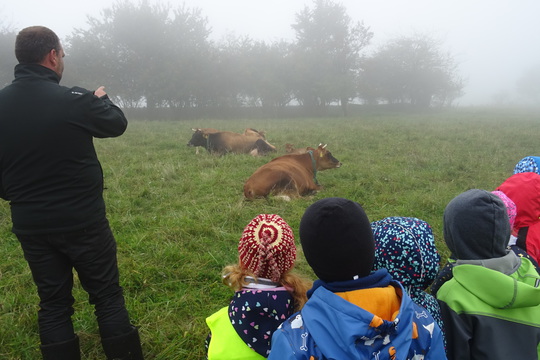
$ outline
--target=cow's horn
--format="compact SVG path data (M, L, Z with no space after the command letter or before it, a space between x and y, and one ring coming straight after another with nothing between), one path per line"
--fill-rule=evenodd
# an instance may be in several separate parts
M326 148L327 144L326 143L323 147L323 149Z

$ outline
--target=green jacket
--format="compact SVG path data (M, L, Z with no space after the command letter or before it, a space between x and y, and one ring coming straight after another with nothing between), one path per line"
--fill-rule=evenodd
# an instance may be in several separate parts
M445 327L445 334L448 341L448 358L461 360L534 359L540 359L540 277L529 259L521 259L521 264L515 272L509 275L482 266L465 264L454 266L453 271L453 278L442 285L437 294Z

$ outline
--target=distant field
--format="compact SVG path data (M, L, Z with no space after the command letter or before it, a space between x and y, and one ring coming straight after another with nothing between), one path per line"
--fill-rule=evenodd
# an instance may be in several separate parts
M220 281L220 272L225 265L235 262L237 242L245 225L260 212L280 214L292 227L298 237L298 224L305 208L318 199L334 196L346 197L361 203L372 221L388 216L415 216L432 224L440 252L445 259L448 255L442 236L442 214L447 203L456 195L470 188L492 190L510 176L517 161L528 155L539 155L540 114L522 111L494 111L470 109L450 112L425 114L370 113L356 118L262 120L132 121L125 135L115 139L101 139L95 141L104 172L108 213L118 244L121 278L133 323L139 325L146 359L203 359L207 330L204 318L226 304L231 293ZM0 207L0 351L0 359L40 359L36 320L38 299L30 274L16 238L10 232L9 205L2 200ZM328 143L328 149L344 164L341 168L320 172L317 178L325 188L314 196L286 202L278 199L245 201L242 192L243 183L255 169L284 152L285 143L292 143L299 147ZM268 140L280 149L276 155L255 158L247 155L229 155L218 157L187 147L193 127L209 127L240 132L247 126L266 131ZM103 359L93 312L82 289L77 284L74 323L80 337L84 359ZM298 271L313 277L299 250Z

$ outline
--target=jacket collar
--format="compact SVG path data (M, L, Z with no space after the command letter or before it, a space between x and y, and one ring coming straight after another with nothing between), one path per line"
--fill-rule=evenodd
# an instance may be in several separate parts
M389 285L392 279L390 275L386 269L380 269L367 276L353 280L330 282L325 282L319 279L314 282L312 288L307 293L308 299L318 287L323 287L332 292L342 292L375 287L385 287Z
M52 70L48 68L38 64L19 64L15 66L15 82L22 79L33 78L39 78L48 81L54 82L58 84L60 82L60 78L58 74Z
M512 250L508 250L507 255L497 258L486 259L470 260L462 260L458 259L454 265L461 265L466 264L483 266L489 269L495 270L507 275L512 274L518 270L521 265L521 260Z

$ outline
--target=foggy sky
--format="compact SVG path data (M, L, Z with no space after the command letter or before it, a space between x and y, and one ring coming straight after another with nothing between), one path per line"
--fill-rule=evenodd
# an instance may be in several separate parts
M492 104L495 94L505 92L512 99L516 81L526 70L540 63L540 47L536 38L540 32L540 0L459 0L449 1L427 0L343 0L338 2L343 4L354 21L361 21L374 32L372 47L396 36L407 36L415 33L430 34L442 42L442 48L452 53L459 64L460 73L466 81L465 96L457 100L458 105L473 105ZM295 14L307 5L312 7L313 2L308 0L187 0L183 3L189 8L201 8L203 16L207 17L213 40L220 40L227 34L250 37L255 40L275 41L281 39L294 41L294 32L290 25L295 22ZM49 3L38 0L3 2L0 6L0 24L16 30L32 25L44 25L54 30L62 39L76 28L88 29L87 16L101 18L100 11L111 6L112 0L97 0L81 2L62 0ZM174 7L182 2L167 2Z

